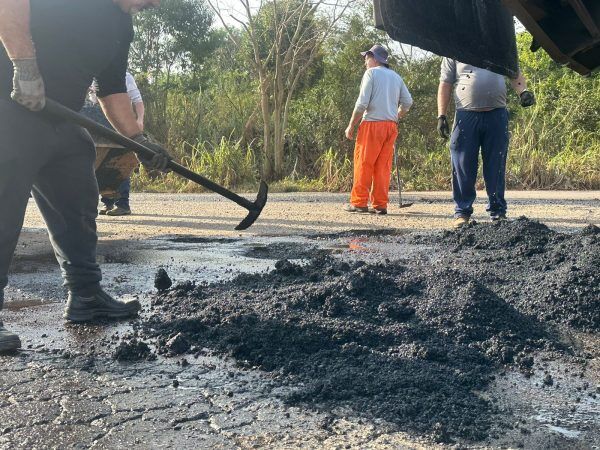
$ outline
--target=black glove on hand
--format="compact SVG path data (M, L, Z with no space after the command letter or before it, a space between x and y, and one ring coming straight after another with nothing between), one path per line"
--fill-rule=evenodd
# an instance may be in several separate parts
M156 154L150 159L146 159L138 154L137 156L139 161L149 170L157 170L165 173L169 171L167 168L168 163L173 159L169 153L161 145L152 142L143 134L139 134L131 138L136 142L153 151Z
M442 115L438 117L438 122L437 129L440 136L444 139L448 139L450 136L450 128L447 119L446 115Z
M32 111L39 111L43 109L45 105L45 89L44 82L41 75L35 58L29 58L25 59L13 59L13 89L11 95L12 99L23 106Z
M533 106L536 102L535 98L533 93L527 90L524 90L520 95L520 103L522 107L528 107Z

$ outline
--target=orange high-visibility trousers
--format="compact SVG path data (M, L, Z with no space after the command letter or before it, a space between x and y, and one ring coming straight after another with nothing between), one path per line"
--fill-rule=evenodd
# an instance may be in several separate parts
M394 144L398 134L397 122L392 121L363 121L359 127L354 153L354 179L350 202L356 207L368 207L369 198L374 209L387 209L390 180L394 149Z

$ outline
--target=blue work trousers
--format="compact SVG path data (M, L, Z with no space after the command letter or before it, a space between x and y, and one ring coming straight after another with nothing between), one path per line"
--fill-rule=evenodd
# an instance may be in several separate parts
M119 185L118 192L118 198L115 199L102 196L101 200L107 207L111 208L114 206L120 207L126 209L130 209L129 199L130 195L131 183L131 179L127 178Z
M453 172L452 186L455 205L455 217L470 217L473 212L473 204L476 198L476 184L478 169L479 148L481 148L483 167L483 173L488 199L487 212L492 216L502 215L506 213L507 206L505 198L505 180L506 162L509 142L508 119L508 112L504 107L489 111L481 112L457 110L455 123L451 138L450 147Z

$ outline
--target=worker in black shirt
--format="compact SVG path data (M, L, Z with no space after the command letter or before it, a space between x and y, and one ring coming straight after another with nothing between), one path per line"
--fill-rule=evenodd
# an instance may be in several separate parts
M3 302L8 270L22 226L30 191L46 222L51 242L69 293L64 316L67 320L79 322L102 318L120 319L135 316L141 307L138 301L123 302L114 299L100 287L101 272L96 260L97 233L96 224L98 190L94 172L95 149L89 133L74 124L47 117L42 111L47 96L77 111L82 107L88 88L94 79L98 81L100 101L106 116L117 131L154 150L157 156L141 162L152 169L165 170L171 156L161 146L148 142L141 131L132 110L125 83L125 73L133 31L131 15L146 8L158 6L160 0L1 0L0 6L0 108L0 309ZM20 341L17 335L8 331L0 321L0 352L19 349Z

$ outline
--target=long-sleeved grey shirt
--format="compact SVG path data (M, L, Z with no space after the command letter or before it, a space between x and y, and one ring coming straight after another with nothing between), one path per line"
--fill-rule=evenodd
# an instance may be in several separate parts
M363 121L398 121L398 111L399 105L405 112L412 106L413 102L412 97L400 75L390 69L383 66L379 66L366 70L361 83L360 93L355 105L355 111L363 114Z

